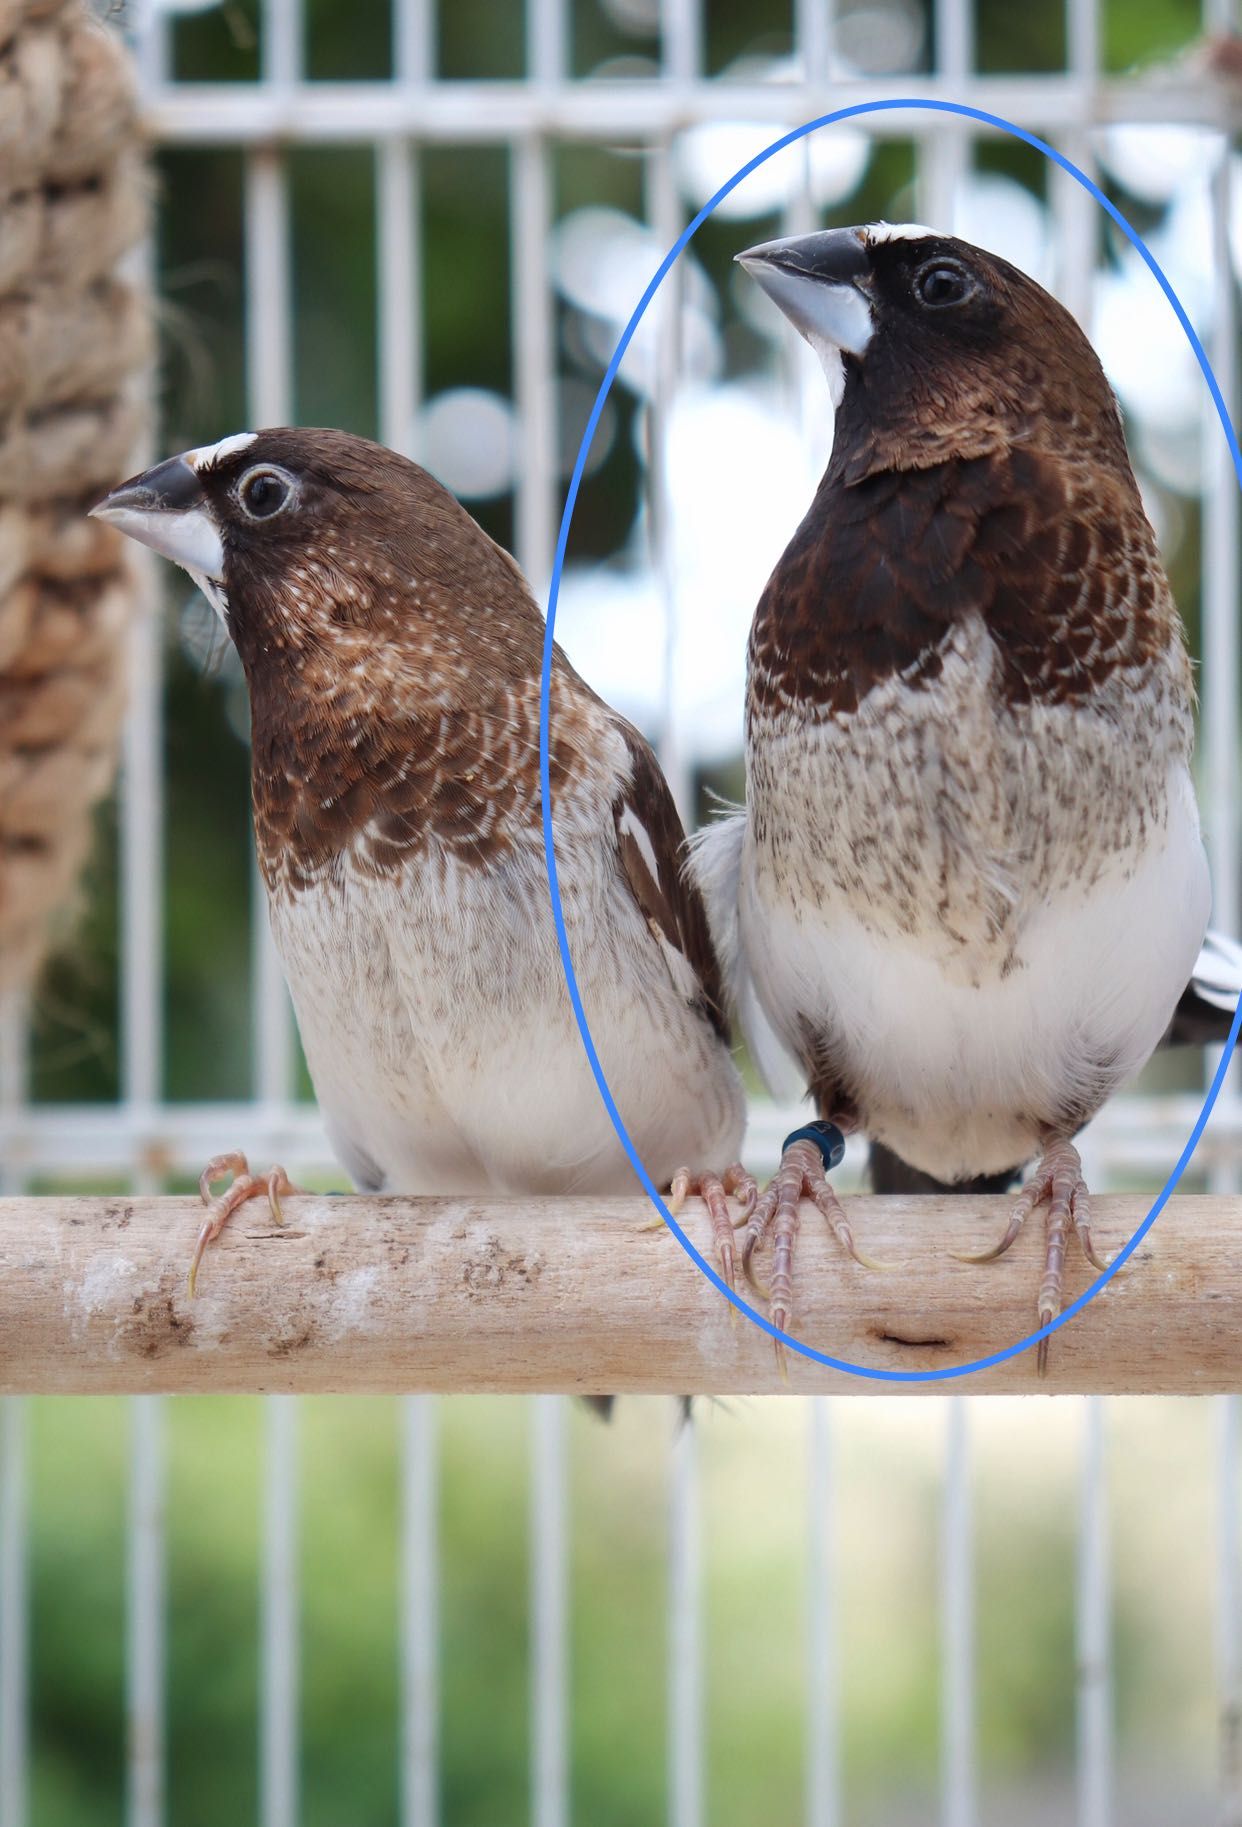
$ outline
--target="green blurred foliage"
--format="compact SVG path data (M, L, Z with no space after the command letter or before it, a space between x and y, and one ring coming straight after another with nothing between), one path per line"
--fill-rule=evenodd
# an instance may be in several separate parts
M806 1729L807 1404L777 1398L697 1407L705 1609L707 1803L713 1827L800 1819ZM938 1762L940 1491L946 1404L882 1399L833 1405L832 1506L843 1757L850 1827L929 1819L910 1799L935 1793ZM302 1818L307 1827L390 1827L398 1819L400 1531L395 1449L401 1413L393 1400L336 1398L300 1403ZM665 1558L669 1449L678 1420L673 1402L630 1398L607 1426L574 1407L571 1422L571 1759L574 1818L596 1827L628 1827L665 1818L668 1626ZM123 1790L124 1592L127 1406L117 1400L33 1402L33 1827L121 1827ZM167 1403L169 1821L177 1827L256 1819L262 1404L253 1399L193 1398ZM984 1794L1039 1793L1072 1766L1074 1735L1074 1493L1081 1412L1074 1402L981 1403L974 1412L980 1749ZM442 1803L445 1827L505 1827L523 1815L530 1777L528 1405L516 1399L457 1398L440 1403ZM1212 1432L1202 1404L1127 1401L1109 1407L1120 1767L1124 1784L1150 1769L1185 1799L1211 1791L1211 1565L1185 1543L1210 1539Z

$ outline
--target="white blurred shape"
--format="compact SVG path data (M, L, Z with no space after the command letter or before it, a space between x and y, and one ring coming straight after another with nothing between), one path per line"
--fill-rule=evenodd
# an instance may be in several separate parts
M711 318L695 307L684 307L678 323L678 373L689 383L714 380L722 368L723 350L719 331ZM638 325L618 368L618 380L642 397L650 398L663 381L658 320L654 309L649 309ZM611 359L618 339L620 326L600 318L585 318L581 330L581 342L604 370Z
M604 368L610 359L619 336L668 250L649 227L613 208L590 207L571 212L556 228L553 251L554 275L564 297L584 315L577 339ZM618 371L621 382L647 397L661 380L659 312L678 306L678 370L687 381L706 381L718 374L722 359L721 340L716 326L717 298L710 280L687 252L683 252L661 285L636 330Z
M1113 125L1101 130L1096 137L1097 152L1104 169L1133 196L1150 204L1167 204L1185 185L1206 180L1220 157L1220 136L1208 130L1190 126L1161 123Z
M1003 258L1042 284L1050 283L1052 262L1049 214L1040 199L1017 181L994 173L969 173L955 199L954 234Z
M714 216L735 221L778 212L801 194L809 179L811 198L817 207L839 203L854 192L867 169L871 143L864 133L839 125L821 129L781 151L751 173L718 205ZM677 169L683 192L698 207L707 202L730 177L780 135L771 123L725 122L703 123L684 132L676 143Z
M504 494L512 487L516 472L518 433L513 404L505 397L484 389L464 388L444 391L430 400L423 410L416 448L420 451L424 464L441 483L461 499L482 499Z
M815 485L802 441L776 384L735 384L682 390L671 408L666 449L668 488L673 505L670 564L678 628L674 657L673 710L686 750L698 761L734 757L741 749L746 641L754 608L774 564L801 518ZM664 703L663 683L654 660L664 645L663 605L656 577L646 560L625 571L612 566L566 568L557 618L557 636L595 689L650 730L656 727Z
M1141 422L1145 431L1180 432L1198 424L1201 412L1203 383L1192 349L1165 296L1137 253L1126 249L1117 268L1097 275L1092 337L1103 366L1125 409Z
M610 207L588 206L571 212L557 224L553 244L553 264L556 283L568 301L586 313L622 326L629 318L668 249L652 229L621 211ZM711 283L693 260L683 253L679 258L680 281L688 303L701 310L713 310L716 301Z
M840 62L856 74L865 76L899 74L912 70L917 66L925 38L924 10L911 0L846 0L836 10L834 22L834 47Z
M600 0L601 9L618 30L640 36L654 35L660 28L661 0Z

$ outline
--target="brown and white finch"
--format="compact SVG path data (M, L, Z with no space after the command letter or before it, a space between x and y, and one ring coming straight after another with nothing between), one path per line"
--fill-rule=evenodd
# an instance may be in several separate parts
M542 847L537 741L544 620L516 564L427 472L388 449L339 431L283 429L244 433L170 459L112 492L94 512L187 569L218 613L242 660L251 699L253 822L269 912L318 1098L335 1152L360 1189L444 1193L624 1193L634 1176L597 1092L575 1025L555 940ZM559 878L569 943L599 1056L631 1136L655 1181L684 1197L693 1165L728 1273L734 1238L724 1188L753 1199L753 1182L735 1165L744 1122L743 1092L731 1057L719 970L699 892L683 875L683 830L657 760L641 735L594 694L557 649L551 679L551 772ZM284 1174L252 1177L240 1157L219 1157L207 1175L232 1167L238 1179L211 1211L199 1248L243 1198L265 1189L278 1205Z
M1194 691L1183 633L1128 460L1119 411L1095 353L1073 317L1036 283L1000 258L923 227L880 224L770 242L738 257L821 357L836 415L831 458L812 505L775 569L754 616L748 656L746 811L705 837L697 872L740 974L739 1004L765 1019L800 1066L826 1131L791 1142L746 1234L745 1259L774 1222L774 1319L787 1323L798 1196L806 1191L840 1232L843 1217L824 1173L836 1130L860 1130L917 1172L949 1185L1009 1174L1038 1157L995 1257L1038 1205L1047 1202L1047 1253L1036 1309L1042 1326L1060 1310L1067 1235L1075 1227L1092 1262L1087 1193L1072 1138L1110 1094L1142 1066L1169 1026L1203 938L1211 895L1191 777Z

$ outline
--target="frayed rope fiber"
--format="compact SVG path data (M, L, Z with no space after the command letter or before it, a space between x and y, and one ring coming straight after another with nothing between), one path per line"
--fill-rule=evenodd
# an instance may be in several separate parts
M0 0L0 989L30 979L53 938L90 845L93 809L114 777L123 711L127 635L141 598L140 573L115 531L83 517L87 506L135 466L145 420L152 342L150 303L141 284L121 270L124 258L145 233L150 186L141 142L132 69L119 35L94 17L83 0Z

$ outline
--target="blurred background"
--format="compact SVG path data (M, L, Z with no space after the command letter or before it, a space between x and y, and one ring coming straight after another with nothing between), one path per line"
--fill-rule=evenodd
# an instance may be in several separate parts
M656 1822L881 1827L1242 1821L1237 1408L1228 1402L756 1401L704 1406L688 1435L670 1402L625 1401L607 1428L556 1402L8 1401L0 1498L0 1785L9 1827L239 1820L345 1827ZM275 420L336 425L398 445L436 472L546 592L565 484L616 338L679 229L735 170L787 127L848 102L907 93L974 102L1047 136L1094 176L1151 245L1232 393L1242 220L1230 7L1182 0L1029 6L966 0L408 0L160 0L106 10L136 46L158 174L151 266L160 297L159 454ZM1150 272L1092 199L1026 144L909 113L834 125L762 166L702 225L634 338L589 449L558 609L557 636L592 684L654 737L690 824L740 792L744 643L756 596L810 496L832 436L822 378L779 315L731 262L740 247L818 224L925 219L998 251L1058 291L1087 324L1120 398L1138 471L1203 675L1202 789L1223 928L1238 933L1236 480L1192 350ZM206 602L165 566L158 615L139 635L124 787L102 814L91 871L56 960L0 1050L0 1131L7 1188L187 1188L208 1153L237 1144L317 1185L336 1185L253 892L244 683ZM1158 1188L1198 1113L1205 1061L1167 1058L1087 1139L1091 1183ZM1242 1129L1229 1091L1186 1184L1229 1188ZM749 1164L767 1170L786 1122L757 1089Z

